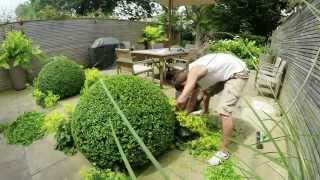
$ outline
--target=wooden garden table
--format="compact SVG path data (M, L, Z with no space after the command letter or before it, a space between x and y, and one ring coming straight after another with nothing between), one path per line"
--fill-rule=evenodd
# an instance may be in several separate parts
M164 80L164 73L166 60L170 59L171 58L176 58L182 56L187 55L189 51L188 49L178 48L160 48L162 49L157 49L139 50L131 51L131 54L134 55L138 55L143 56L147 58L154 58L159 59L159 65L160 83L160 87L163 88Z

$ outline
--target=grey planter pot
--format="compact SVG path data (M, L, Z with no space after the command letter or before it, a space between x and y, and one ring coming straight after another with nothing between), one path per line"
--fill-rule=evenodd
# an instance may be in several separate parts
M26 70L20 67L11 67L9 71L9 73L11 80L13 88L18 91L22 90L26 88L27 78L27 74Z

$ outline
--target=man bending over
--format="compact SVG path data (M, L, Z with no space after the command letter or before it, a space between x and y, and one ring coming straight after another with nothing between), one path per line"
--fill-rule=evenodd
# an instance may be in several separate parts
M223 141L221 151L219 151L208 161L210 165L219 165L230 156L228 147L231 142L233 127L232 113L240 97L240 95L246 83L249 76L249 72L248 69L243 61L234 55L222 53L215 53L206 55L198 59L194 62L190 64L188 73L187 71L178 72L176 76L175 87L179 95L177 98L177 108L180 110L185 110L190 114L194 109L198 100L198 96L201 91L203 92L203 113L209 113L209 105L210 97L222 91L220 102L217 108L218 113L223 125Z

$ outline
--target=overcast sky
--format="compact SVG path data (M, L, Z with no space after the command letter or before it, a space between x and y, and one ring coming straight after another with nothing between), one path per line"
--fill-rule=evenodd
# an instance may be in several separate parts
M28 0L0 0L0 16L8 15L13 17L14 19L15 15L15 10L18 5L27 1ZM4 18L5 17L0 17L0 19Z

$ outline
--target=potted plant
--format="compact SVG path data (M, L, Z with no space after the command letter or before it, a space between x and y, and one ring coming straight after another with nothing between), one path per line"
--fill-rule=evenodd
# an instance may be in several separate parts
M8 69L12 84L15 90L22 90L26 88L27 76L27 70L31 65L31 63L34 57L38 59L42 58L42 53L38 46L34 46L32 40L28 38L20 31L13 31L8 33L7 32L7 36L0 49L0 68Z
M154 45L156 43L162 43L168 40L162 26L146 26L144 30L143 36L141 40L138 42L144 43L144 44L147 50L151 45L152 49Z

